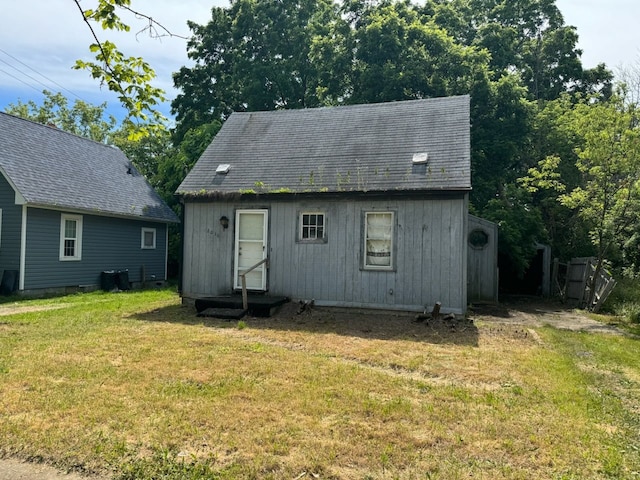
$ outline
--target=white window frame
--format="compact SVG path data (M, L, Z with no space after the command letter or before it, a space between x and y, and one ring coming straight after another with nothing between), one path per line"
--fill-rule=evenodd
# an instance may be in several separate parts
M372 270L393 271L395 268L395 255L394 251L395 243L395 211L368 211L364 212L363 219L363 258L362 264L364 270ZM377 265L369 262L368 247L368 241L389 241L389 247L388 251L389 261L389 265ZM384 238L381 236L370 237L370 233L368 228L369 224L368 219L370 215L384 215L390 217L390 231L389 238ZM379 252L383 254L388 252Z
M61 214L60 239L59 261L78 261L82 259L82 242L83 218L81 215ZM72 221L76 222L76 233L75 237L66 237L66 221ZM75 240L74 250L74 254L73 256L65 254L65 244L67 240Z
M157 233L156 228L152 228L144 227L141 230L141 249L156 249L157 235ZM153 235L153 240L152 245L147 245L145 241L145 237L147 233L152 233Z
M327 225L327 217L324 211L303 211L299 213L298 234L298 241L304 243L326 243ZM316 225L304 225L304 216L312 215L316 216ZM316 228L316 233L315 237L304 237L305 227L310 228ZM320 215L322 218L322 235L318 236L317 231L318 227L317 220Z

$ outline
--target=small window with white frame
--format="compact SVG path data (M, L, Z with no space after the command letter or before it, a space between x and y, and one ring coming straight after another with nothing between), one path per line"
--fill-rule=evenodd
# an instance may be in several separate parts
M62 261L77 261L82 259L82 223L83 217L78 215L61 214L60 241L60 248L59 259Z
M364 269L379 270L393 270L394 266L393 250L394 222L394 212L364 212L364 260L363 265Z
M156 228L142 228L141 233L141 249L156 249Z
M299 241L304 242L326 242L326 215L322 212L301 212L299 216L300 221L299 226Z

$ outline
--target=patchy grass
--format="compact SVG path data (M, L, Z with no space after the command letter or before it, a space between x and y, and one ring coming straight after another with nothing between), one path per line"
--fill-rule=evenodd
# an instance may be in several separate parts
M622 275L616 286L602 307L600 314L590 314L591 317L603 323L616 326L634 335L640 335L640 279L636 278L627 278Z
M117 479L274 478L397 479L531 479L634 478L640 470L640 457L637 447L640 358L637 339L611 336L473 323L412 323L409 317L314 310L299 316L290 311L269 319L245 318L241 324L197 317L170 290L113 294L95 293L14 303L15 311L0 316L0 455L40 459L64 468L106 473Z

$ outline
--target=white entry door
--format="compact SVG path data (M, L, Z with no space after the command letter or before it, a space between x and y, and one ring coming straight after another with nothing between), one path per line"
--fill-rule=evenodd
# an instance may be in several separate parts
M237 210L236 215L234 277L234 288L238 289L242 287L241 274L259 262L267 257L267 238L268 210L256 209L254 210ZM246 275L246 285L248 290L266 290L267 270L266 264L262 264Z

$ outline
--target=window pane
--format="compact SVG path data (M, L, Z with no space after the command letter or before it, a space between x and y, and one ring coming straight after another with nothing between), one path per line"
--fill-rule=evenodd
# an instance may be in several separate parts
M64 246L64 256L68 257L72 257L75 256L75 240L71 239L65 239Z
M146 231L144 234L144 245L147 247L153 247L154 245L154 232L150 231Z
M323 227L324 223L324 214L320 213L308 213L300 215L301 222L300 227L300 238L304 240L314 240L323 239L324 229Z
M65 223L65 237L70 238L75 238L76 236L76 221L74 220L66 220Z
M392 267L392 246L393 224L393 215L389 212L383 213L367 213L365 216L366 221L365 262L365 266L384 267Z

